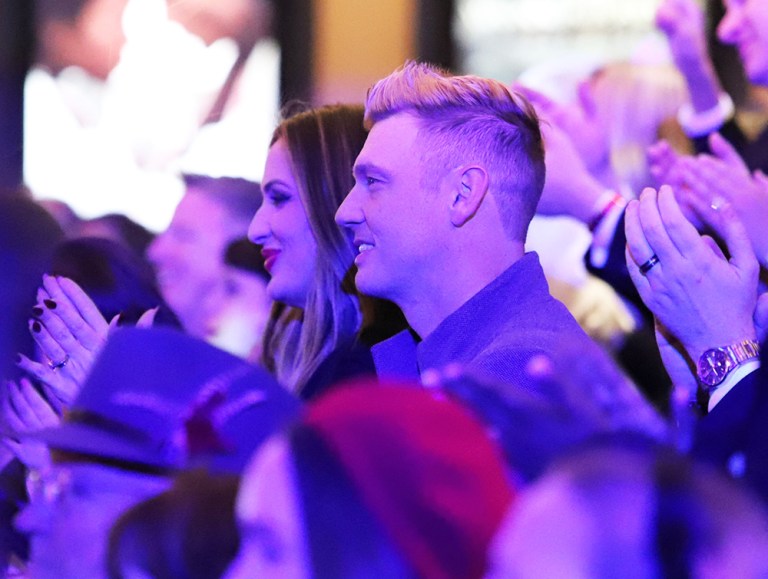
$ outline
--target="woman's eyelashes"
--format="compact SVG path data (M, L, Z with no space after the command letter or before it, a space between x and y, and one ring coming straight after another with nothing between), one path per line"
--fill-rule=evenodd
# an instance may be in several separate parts
M270 204L278 208L288 202L291 198L290 194L277 191L273 191L267 194L267 198Z

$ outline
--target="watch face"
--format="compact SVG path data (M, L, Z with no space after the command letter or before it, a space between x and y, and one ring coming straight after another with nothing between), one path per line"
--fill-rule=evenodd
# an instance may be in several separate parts
M713 386L719 384L726 376L733 366L733 362L727 354L724 349L716 348L707 351L701 356L698 366L698 372L699 378L704 385Z

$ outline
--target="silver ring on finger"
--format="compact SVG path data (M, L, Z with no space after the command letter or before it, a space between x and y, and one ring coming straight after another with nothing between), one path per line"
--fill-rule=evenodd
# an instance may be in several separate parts
M650 270L661 261L656 254L653 254L648 260L639 266L639 270L642 275L647 275Z
M58 362L54 362L53 360L49 360L48 365L51 370L55 371L62 368L68 364L70 357L67 353L62 360Z

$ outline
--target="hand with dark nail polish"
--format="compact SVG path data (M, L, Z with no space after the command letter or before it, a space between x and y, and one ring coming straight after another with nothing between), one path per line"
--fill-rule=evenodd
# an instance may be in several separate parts
M56 309L57 305L55 301L50 299L45 299L43 302L47 308L52 310Z

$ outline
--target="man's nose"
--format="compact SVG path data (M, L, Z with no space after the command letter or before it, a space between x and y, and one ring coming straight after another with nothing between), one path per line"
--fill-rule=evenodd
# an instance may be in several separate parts
M358 200L355 186L348 194L337 210L335 217L335 221L339 226L348 228L355 224L359 223L363 221L363 217Z

